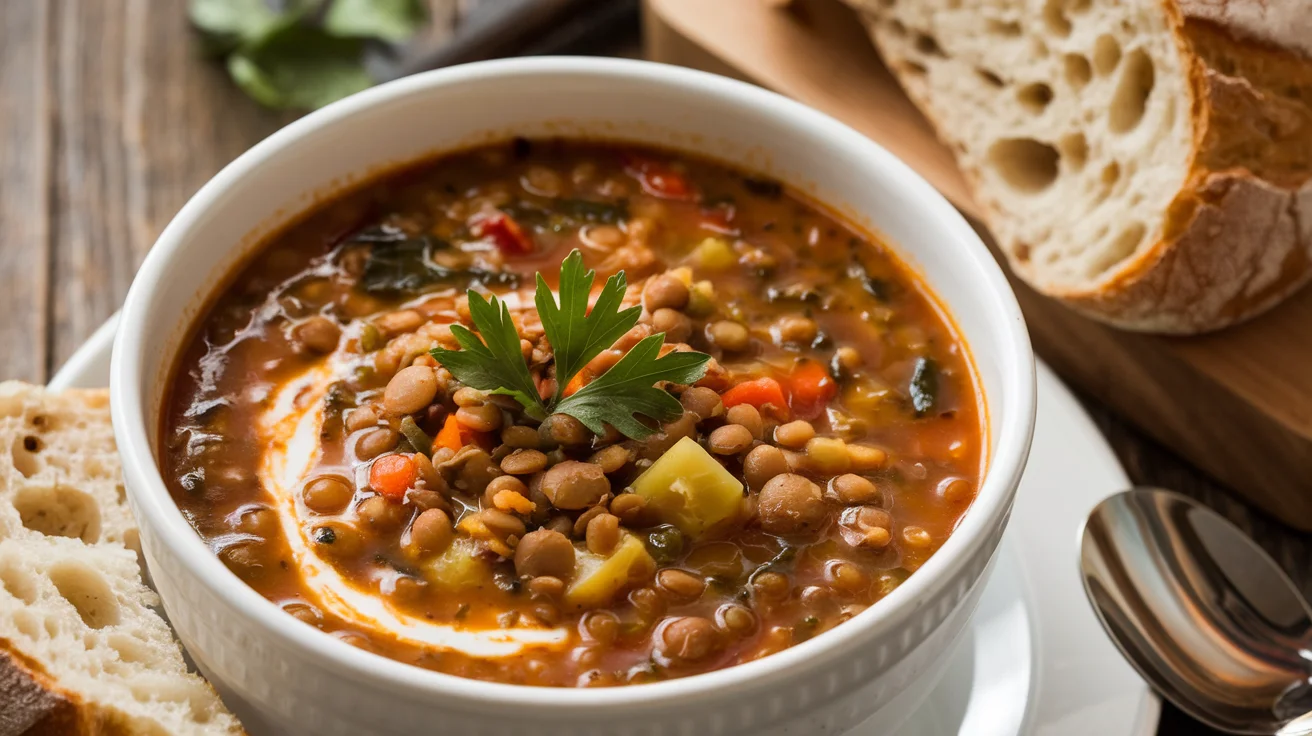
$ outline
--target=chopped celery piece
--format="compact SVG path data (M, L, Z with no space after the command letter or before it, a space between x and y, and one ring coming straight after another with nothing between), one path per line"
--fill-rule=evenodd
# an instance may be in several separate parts
M742 507L743 485L695 441L686 436L673 446L632 483L632 490L643 498L662 522L672 524L688 536L695 538L739 515Z
M573 582L565 594L565 604L580 609L588 609L606 605L618 592L629 584L630 579L640 573L649 574L655 570L655 564L642 541L634 536L628 534L608 557L580 550L577 554Z
M737 255L728 242L723 239L715 237L708 237L696 246L690 254L690 261L698 270L715 271L721 271L732 267L737 261Z
M478 550L475 542L467 537L457 537L443 553L423 565L424 576L435 588L448 592L455 592L492 584L492 569L488 562L477 555Z

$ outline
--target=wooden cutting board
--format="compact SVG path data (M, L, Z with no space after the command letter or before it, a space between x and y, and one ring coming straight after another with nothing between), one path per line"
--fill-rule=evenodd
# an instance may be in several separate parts
M1042 296L1012 276L1037 352L1065 377L1279 519L1302 530L1312 530L1312 289L1307 289L1270 312L1246 324L1201 337L1161 337L1124 332L1093 322ZM764 0L645 0L644 34L649 58L741 78L781 92L844 121L902 158L954 202L990 241L953 158L884 67L855 14L835 0L799 0L783 10Z

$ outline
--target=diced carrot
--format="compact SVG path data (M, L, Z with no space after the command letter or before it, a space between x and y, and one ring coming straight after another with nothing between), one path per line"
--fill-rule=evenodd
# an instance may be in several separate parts
M568 397L580 390L589 383L590 383L593 377L590 371L584 369L575 374L566 386L563 392L563 397Z
M822 414L827 404L836 395L838 387L826 368L819 361L807 360L800 363L794 370L789 379L789 385L791 396L791 408L798 417L810 420Z
M414 486L418 476L418 467L410 454L390 454L377 458L370 467L369 481L371 488L384 497L398 503L403 500L407 491Z
M787 411L788 401L783 388L779 382L773 378L763 377L737 384L722 394L722 401L725 407L730 407L740 404L749 404L759 409L772 404L780 411Z
M446 418L444 425L434 440L434 447L444 447L456 451L466 444L468 438L466 434L467 430L462 424L458 422L454 414L450 414Z
M533 238L512 218L499 210L491 213L476 215L470 223L470 230L477 237L490 239L496 245L503 255L512 256L525 255L533 252L535 248Z
M492 449L492 433L480 432L469 428L458 421L454 414L449 414L446 419L442 428L434 439L433 444L434 449L444 447L457 451L467 445L475 444L486 449Z

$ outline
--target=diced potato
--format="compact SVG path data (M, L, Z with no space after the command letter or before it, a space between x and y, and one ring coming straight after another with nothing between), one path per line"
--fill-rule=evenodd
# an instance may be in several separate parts
M673 446L632 483L632 490L646 500L647 506L662 522L674 525L687 535L696 538L738 516L742 510L743 485L695 441L686 436Z
M575 570L572 583L565 593L565 604L580 609L588 609L606 605L621 590L629 584L631 577L650 574L656 566L642 541L637 536L627 535L608 558L582 550L576 554Z
M712 271L722 271L731 267L737 262L738 257L728 242L723 239L715 237L708 237L694 248L689 257L689 261L697 270Z
M444 552L423 565L424 577L437 589L448 592L455 592L492 584L492 569L489 563L477 554L478 550L476 541L464 536L455 539Z

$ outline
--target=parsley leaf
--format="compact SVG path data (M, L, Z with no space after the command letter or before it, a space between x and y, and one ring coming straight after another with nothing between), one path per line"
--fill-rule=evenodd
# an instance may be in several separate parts
M489 301L471 289L468 293L471 317L483 340L462 325L452 325L451 329L463 350L456 351L440 348L431 349L430 354L464 384L483 391L511 396L523 405L528 415L539 420L545 418L546 412L539 396L537 386L523 357L518 332L504 303L493 295Z
M598 435L605 432L605 424L609 424L628 437L641 439L654 433L655 429L637 420L634 415L648 416L659 421L671 421L682 413L681 403L667 392L654 386L659 380L689 385L704 376L710 356L699 352L673 352L658 358L665 337L662 333L644 338L610 369L556 406L555 411L573 416Z
M566 385L586 364L635 326L639 319L642 307L636 306L620 311L619 306L627 289L626 277L622 271L608 279L589 314L588 302L596 271L584 269L581 252L574 250L561 265L558 304L542 276L538 273L535 303L547 337L553 349L556 368L557 387L553 402L558 402Z
M495 295L489 301L477 292L469 291L471 318L482 339L460 324L450 328L463 349L456 351L435 347L429 353L463 383L480 390L512 396L523 405L528 416L540 420L552 412L570 414L598 435L605 433L607 423L629 438L642 439L657 431L639 420L639 416L665 422L681 416L682 404L655 383L692 384L704 375L711 356L696 351L673 352L661 357L664 333L644 338L608 370L569 397L561 398L563 387L590 361L637 324L642 307L619 309L628 286L623 271L609 278L590 311L587 304L596 272L584 269L581 253L575 249L561 264L559 302L539 272L534 299L556 362L557 392L544 404L522 354L518 333L506 307Z

